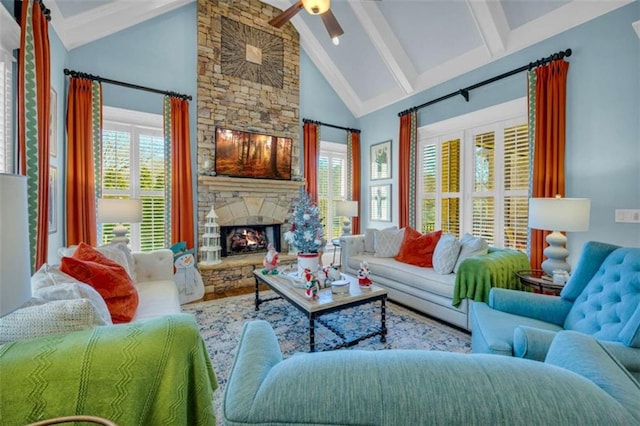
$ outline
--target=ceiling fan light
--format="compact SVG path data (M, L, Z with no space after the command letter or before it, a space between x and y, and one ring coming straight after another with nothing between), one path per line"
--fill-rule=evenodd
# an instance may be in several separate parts
M302 0L303 5L307 12L312 15L319 15L324 13L329 10L330 4L330 0Z

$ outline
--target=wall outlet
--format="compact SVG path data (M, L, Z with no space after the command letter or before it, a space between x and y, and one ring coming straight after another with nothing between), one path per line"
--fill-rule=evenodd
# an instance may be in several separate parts
M640 223L640 209L615 209L615 222L620 223Z

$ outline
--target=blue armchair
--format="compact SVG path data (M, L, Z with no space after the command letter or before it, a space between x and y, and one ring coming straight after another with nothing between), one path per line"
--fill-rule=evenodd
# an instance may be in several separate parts
M472 326L472 352L477 353L492 353L544 361L551 342L558 331L571 330L594 336L636 377L640 380L640 248L625 248L598 242L587 242L584 247L582 255L572 276L561 292L560 297L496 288L491 289L488 303L474 302L470 310Z

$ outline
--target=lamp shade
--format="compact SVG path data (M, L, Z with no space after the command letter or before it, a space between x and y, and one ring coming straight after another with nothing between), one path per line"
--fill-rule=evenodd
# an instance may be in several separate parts
M583 198L531 198L529 201L529 227L535 229L556 231L579 232L587 231L589 229L590 211L590 200Z
M30 279L30 270L31 272L28 226L27 193L27 180L25 176L18 175L0 174L0 316L4 315L13 311L29 300L31 296Z
M358 211L358 201L338 201L336 205L336 213L338 216L353 217L357 217L359 212Z
M142 221L142 204L140 199L122 199L102 198L98 200L98 218L100 223L137 223Z

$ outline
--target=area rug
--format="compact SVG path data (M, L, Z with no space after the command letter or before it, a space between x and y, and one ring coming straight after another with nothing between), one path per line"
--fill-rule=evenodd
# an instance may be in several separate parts
M219 385L214 396L214 402L218 424L222 424L222 399L230 368L232 364L243 324L248 321L260 319L268 321L274 329L279 341L285 359L297 352L307 352L309 347L308 318L283 299L270 301L261 305L259 311L255 311L253 293L211 301L196 303L183 306L182 310L195 316L206 345ZM378 335L345 350L419 349L471 353L470 334L419 314L387 300L386 321L388 331L386 343L382 343ZM379 303L363 305L323 316L324 320L344 331L348 338L371 332L380 325L380 312ZM327 327L316 322L316 349L320 352L341 342ZM274 297L273 291L261 292L261 298Z

